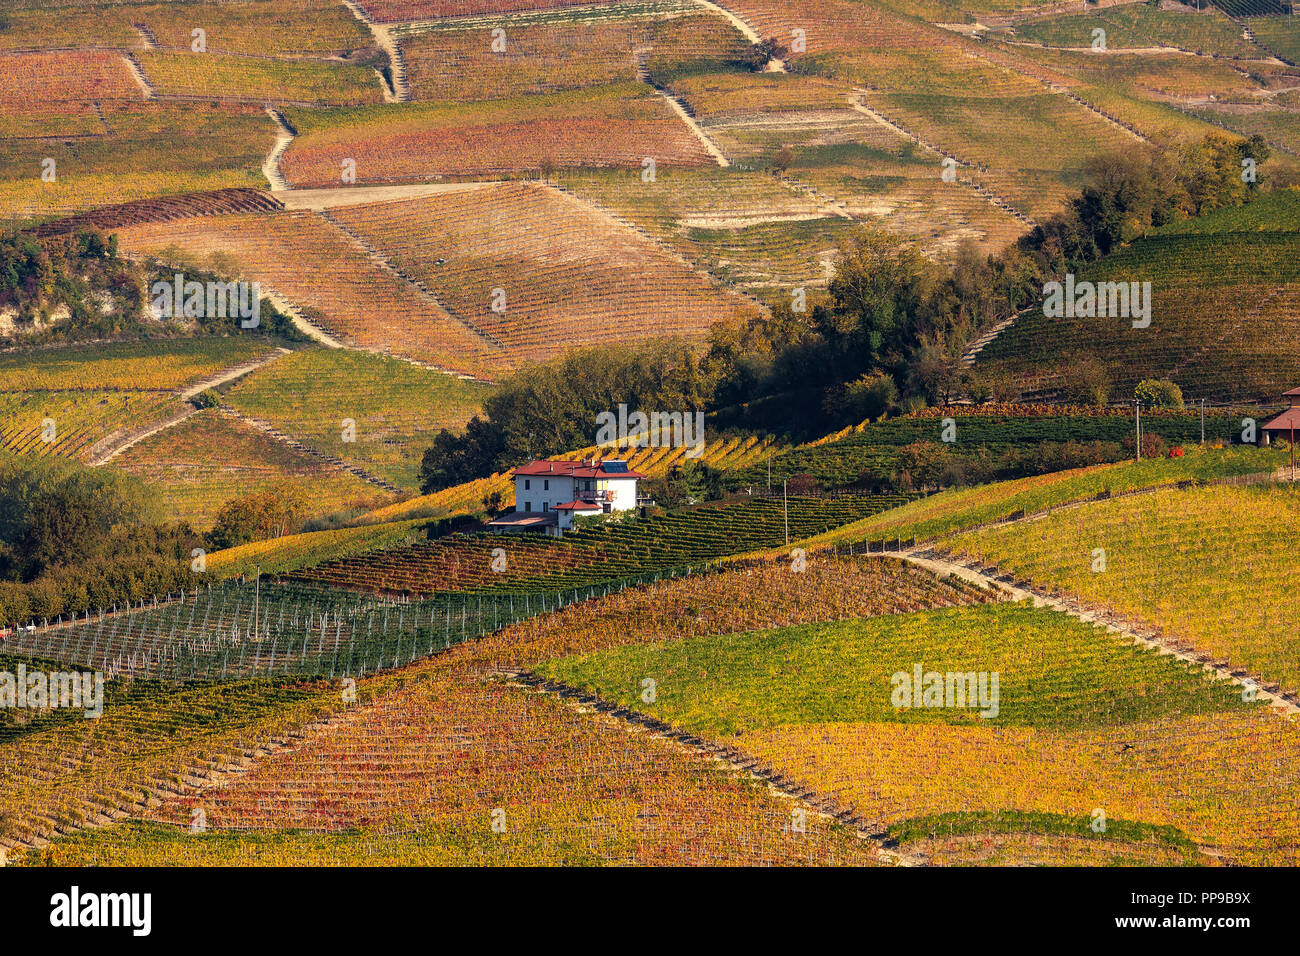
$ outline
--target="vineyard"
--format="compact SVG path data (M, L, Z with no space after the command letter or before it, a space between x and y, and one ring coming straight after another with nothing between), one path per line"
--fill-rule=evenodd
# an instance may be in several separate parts
M759 789L661 743L592 720L552 701L476 677L486 659L536 661L559 650L588 650L675 633L684 613L698 630L724 633L749 621L807 622L980 600L975 591L890 561L811 559L806 573L792 576L785 561L661 581L528 618L481 641L455 645L437 663L359 682L360 709L329 733L251 771L217 791L169 799L156 809L136 811L149 822L127 822L65 838L20 858L23 863L73 863L101 858L266 864L293 854L299 861L391 863L430 862L872 862L875 850L809 814L806 831L792 840L790 807L772 807ZM48 793L59 793L60 818L71 824L86 812L78 804L94 792L107 761L98 751L77 761L77 786L39 793L13 817L27 825L50 806ZM323 686L312 682L283 689L300 723L310 709L339 711L338 694L303 693ZM207 709L264 685L244 683L190 686L183 693ZM143 708L108 710L115 722L100 740L110 749ZM220 766L226 721L217 713L204 766ZM189 756L173 745L142 761L164 771ZM5 761L11 779L26 781L33 771L29 758ZM148 701L155 720L163 723L170 699L159 694ZM204 809L207 833L187 834L194 808ZM244 708L247 741L258 727L259 708ZM506 835L492 832L495 809L506 813ZM278 726L292 726L287 700L276 715Z
M414 21L450 17L467 17L486 14L498 15L513 12L603 5L605 0L365 0L361 5L368 15L380 22Z
M441 29L406 35L402 47L413 98L443 102L511 98L636 81L640 70L659 81L689 71L729 66L742 57L748 45L738 31L723 18L706 13L690 14L679 12L668 17L588 18L579 10L578 15L515 23L506 18L498 22L505 32L504 49L493 49L493 34L486 23L467 29Z
M267 186L260 169L276 126L260 104L241 106L203 102L184 103L136 99L107 100L99 105L104 118L92 136L76 139L40 139L0 138L0 216L61 215L98 206L146 198L235 187L254 188ZM55 161L56 181L41 181L42 163L47 158ZM44 110L61 110L62 104L49 103ZM67 108L82 113L85 108L72 103Z
M496 367L496 348L452 317L431 297L379 265L331 223L310 212L297 211L271 216L213 217L131 227L120 232L123 250L136 255L153 256L169 263L182 258L211 264L215 257L230 263L247 279L261 283L266 294L275 293L297 309L310 324L344 342L363 349L389 352L464 374L486 375Z
M1263 46L1277 55L1285 58L1294 64L1300 62L1300 25L1293 14L1289 16L1253 17L1246 21L1249 27Z
M1013 450L1036 449L1039 454L1068 443L1121 442L1135 433L1132 413L1126 409L1072 409L1060 406L994 406L987 410L968 405L927 409L924 413L858 425L851 434L833 441L812 444L784 451L771 459L770 472L772 481L810 475L826 487L843 487L866 480L888 480L903 466L902 449L915 443L930 443L956 457L975 457ZM1199 443L1202 423L1198 412L1181 412L1149 412L1145 432L1162 437L1172 445ZM1208 411L1205 418L1205 438L1212 442L1230 441L1240 432L1242 415L1225 409ZM768 462L728 473L727 484L737 488L760 486L768 480ZM945 424L950 418L955 427L951 442L945 441Z
M1155 839L1149 827L1166 828L1167 839L1241 862L1294 862L1300 849L1294 785L1279 754L1296 752L1295 727L1243 701L1240 690L1052 611L1011 605L995 605L626 647L545 663L539 671L667 721L689 733L735 741L736 746L816 792L836 793L859 813L884 822L909 839L942 837L960 820L972 831L1018 830L1017 817L1034 833L1033 815L1048 814L1074 821L1064 832L1078 840L1098 837L1089 827L1099 807L1108 819L1104 840ZM918 660L927 671L995 672L1001 675L998 714L984 719L970 708L895 708L891 672L909 674ZM655 681L653 703L640 696L647 675Z
M1033 514L1070 503L1188 482L1202 482L1270 474L1285 462L1282 455L1265 449L1241 447L1200 453L1193 451L1183 457L1154 459L1073 469L1010 481L943 491L800 543L805 548L887 539L927 540L978 525L1002 521L1019 514Z
M514 506L514 484L508 470L372 511L369 517L377 520L390 521L422 515L454 515L478 512L491 495L500 493L503 506ZM781 446L752 437L723 439L706 442L703 449L693 461L720 470L738 468L765 460ZM688 448L625 448L615 449L631 469L652 478L663 478L687 462ZM554 456L558 460L574 460L608 453L608 449L592 446Z
M296 102L348 106L383 102L381 81L374 71L361 66L309 61L278 60L230 55L181 53L149 51L138 54L146 79L160 94L253 102Z
M0 453L9 468L0 515L0 866L897 866L1300 866L1300 625L1294 601L1300 504L1288 442L1254 435L1300 383L1300 18L1274 0L524 0L0 0ZM513 516L515 467L535 457L622 460L640 481L621 511L576 515L560 536L549 499ZM246 335L229 318L144 321L156 279L255 282L272 315ZM704 446L639 447L631 437L556 454L598 409L624 406L708 414ZM1150 284L1130 316L1048 318L1037 295L1069 272L1070 282ZM76 669L103 675L103 712L12 696L10 674ZM345 880L327 891L358 913L375 904ZM258 916L295 927L292 892ZM520 519L551 534L493 532Z
M215 410L206 409L124 451L112 464L154 486L159 504L168 515L201 528L210 527L222 505L234 497L291 486L301 489L312 503L314 513L323 514L350 507L373 507L392 499L389 492L272 438L252 425Z
M264 341L243 337L195 337L84 345L33 352L0 352L0 393L46 390L89 390L154 391L179 389L208 378L224 370L267 356L271 350Z
M613 85L549 95L462 104L402 104L314 113L295 107L284 112L300 134L282 158L282 173L293 187L340 186L343 160L353 160L357 183L427 182L449 177L498 177L514 174L535 174L544 167L613 167L627 169L630 176L639 176L647 156L662 168L709 166L715 161L659 95L636 85Z
M183 3L95 3L93 15L76 6L49 6L18 9L6 3L6 28L0 32L0 49L30 50L51 47L103 48L140 51L156 48L190 51L195 27L204 29L204 45L208 52L291 57L347 57L362 51L371 40L364 28L342 5L328 0L250 0L237 4L210 5L205 8Z
M450 591L487 592L510 591L552 592L589 587L632 576L682 570L699 566L722 557L761 548L778 547L785 538L787 522L791 541L819 533L901 503L905 496L866 496L836 499L790 498L787 511L778 497L712 503L642 519L627 520L569 532L562 539L534 536L459 535L407 547L333 561L292 573L296 580L324 585L390 593L398 592L427 593ZM495 552L504 552L504 567Z
M1104 30L1106 47L1114 49L1131 48L1171 47L1206 55L1248 59L1262 58L1265 53L1242 37L1242 30L1226 15L1212 8L1204 12L1170 11L1136 3L1114 8L1108 8L1092 15L1076 15L1034 20L1015 27L1015 36L1020 40L1055 46L1082 48L1092 45L1094 28Z
M1098 502L1031 522L972 532L944 542L945 547L1009 569L1043 587L1068 591L1159 629L1235 669L1241 667L1292 694L1300 687L1300 670L1295 661L1300 628L1285 601L1276 601L1296 572L1294 549L1278 529L1295 526L1300 500L1291 484L1252 488L1170 489L1139 497ZM1098 548L1104 552L1104 570L1098 571Z
M308 564L318 563L374 550L412 543L425 536L426 519L413 519L294 534L252 542L212 553L207 559L208 572L217 578L253 575L258 572L274 575Z
M40 456L53 455L89 463L95 453L135 430L159 423L184 409L178 399L168 391L129 391L109 389L78 388L64 391L33 390L0 392L0 447L15 453Z
M384 255L392 265L426 289L454 316L503 350L513 362L553 357L576 345L659 335L703 336L712 322L753 305L719 288L620 223L555 190L533 184L500 184L458 194L436 195L407 202L342 207L329 213L331 220Z
M255 769L230 787L171 803L148 815L159 823L132 823L75 837L34 853L33 863L112 861L243 864L310 863L482 865L717 865L870 864L876 859L873 847L823 820L810 820L804 833L792 834L790 807L741 776L734 776L668 742L630 736L618 727L594 722L556 701L513 688L425 673L336 732L280 760ZM209 833L188 833L194 809L202 809Z
M416 487L420 457L441 428L460 429L476 410L487 391L485 387L394 359L352 350L314 350L296 353L244 378L223 395L223 400L241 414L271 424L318 452L352 462L400 487Z
M1208 397L1218 401L1272 401L1300 377L1300 356L1296 323L1300 313L1300 275L1296 269L1300 232L1250 232L1157 236L1137 240L1082 276L1079 281L1151 282L1150 327L1136 328L1128 318L1048 318L1032 312L1022 317L980 353L977 368L1017 377L1030 392L1046 394L1060 392L1062 374L1074 357L1085 351L1107 366L1117 393L1128 394L1137 382L1150 377L1176 380L1188 398Z
M645 184L620 172L588 171L565 173L560 179L565 190L647 232L699 267L726 283L758 293L769 287L825 286L828 259L836 253L839 241L853 229L853 221L829 213L824 205L760 173L715 169L660 171L655 183Z

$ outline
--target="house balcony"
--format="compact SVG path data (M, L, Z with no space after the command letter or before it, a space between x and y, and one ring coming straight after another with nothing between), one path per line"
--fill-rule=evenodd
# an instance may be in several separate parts
M614 493L608 490L577 490L575 500L599 504L605 504L612 503L614 499Z

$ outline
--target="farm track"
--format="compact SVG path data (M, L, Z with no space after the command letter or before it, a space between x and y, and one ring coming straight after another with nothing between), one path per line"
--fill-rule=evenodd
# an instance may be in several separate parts
M720 168L727 168L732 165L730 160L720 148L712 141L684 103L666 90L654 87L657 94L661 96L706 150Z
M386 102L409 102L411 98L405 62L399 42L392 35L391 25L377 23L353 0L342 0L344 5L372 34L376 43L388 56L390 65L391 86L380 73L380 78L385 87L384 98Z
M334 188L297 189L290 186L283 191L272 190L272 195L282 203L285 209L320 212L332 208L371 203L403 201L452 192L462 192L493 187L496 183L489 181L474 182L396 185L388 186L364 186L358 185Z
M458 379L496 384L491 380L480 378L461 372L438 366L376 347L367 347L344 341L337 337L333 329L323 325L319 326L306 318L296 304L268 285L262 282L260 289L263 298L270 300L275 307L288 316L299 331L326 348L364 352L394 359L429 371L452 376ZM286 208L310 208L302 207L286 206ZM297 195L291 192L287 196Z
M134 79L141 89L143 96L147 101L159 98L157 92L148 79L138 58L132 51L123 55L126 64Z
M150 27L145 24L140 23L136 23L132 26L140 35L144 50L155 50L159 47L156 36Z
M980 352L1017 321L1022 316L1033 310L1033 308L1023 310L995 324L970 343L962 353L959 361L964 368L973 366Z
M805 806L813 813L853 828L857 838L874 842L879 859L886 864L910 866L922 864L918 858L898 850L883 825L863 818L830 796L818 793L802 783L764 764L750 754L680 730L661 720L611 703L570 685L544 678L524 670L496 672L508 685L536 693L555 696L576 712L609 722L632 734L645 734L674 743L690 754L712 760L728 771L747 774L777 796Z
M218 410L223 414L253 427L272 439L335 469L344 472L385 490L397 494L403 493L402 489L346 460L322 452L303 443L280 430L271 423L245 415L226 405L221 405Z
M165 420L117 439L113 444L103 447L108 442L114 441L116 435L110 435L91 449L91 457L88 463L92 468L104 465L135 445L190 418L200 410L191 406ZM288 349L278 348L273 352L256 360L224 371L203 381L176 392L178 398L187 401L205 390L237 379L256 370L289 353Z
M291 188L280 170L280 159L294 140L296 132L279 109L268 105L266 112L277 125L278 131L274 147L268 155L262 167L263 174L267 179L272 191L287 191Z

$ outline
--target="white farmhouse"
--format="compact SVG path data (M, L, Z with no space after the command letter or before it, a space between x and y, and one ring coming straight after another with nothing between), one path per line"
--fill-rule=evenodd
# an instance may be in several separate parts
M556 535L573 528L574 515L595 515L636 509L638 503L637 480L647 477L630 469L626 461L589 458L577 461L557 460L535 460L513 471L515 486L515 510L489 523L488 527L498 531L515 530L540 530Z

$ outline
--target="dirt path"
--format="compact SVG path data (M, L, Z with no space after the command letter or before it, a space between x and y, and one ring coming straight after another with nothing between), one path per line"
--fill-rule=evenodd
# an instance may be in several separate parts
M731 162L720 149L709 137L682 103L674 96L663 90L656 89L657 93L664 98L676 114L705 148L720 167L726 168L731 166Z
M267 178L272 192L286 191L291 188L280 171L280 160L295 137L295 132L279 110L268 105L265 112L277 123L278 131L274 147L268 155L262 166L263 175Z
M489 181L479 182L419 184L384 186L354 186L320 189L288 189L282 192L273 192L276 198L281 201L286 209L317 211L359 204L408 200L441 194L472 191L500 185Z
M135 81L139 86L145 99L157 99L157 92L144 73L142 65L133 53L124 54L124 60Z
M199 408L189 407L163 421L118 438L106 448L97 447L98 451L93 451L88 464L92 467L102 466L132 447L160 432L178 425L198 412ZM203 391L237 379L252 372L289 353L288 349L279 348L259 359L226 370L216 375L178 391L177 397L186 402Z
M384 87L384 102L409 102L411 98L407 80L405 62L399 45L393 35L389 26L377 23L352 0L341 0L358 21L364 24L374 37L377 45L388 55L390 66L391 85L379 74Z
M751 44L757 44L763 41L762 35L750 24L737 14L709 0L693 0L697 5L728 20ZM764 72L786 72L785 62L774 57L767 63Z

